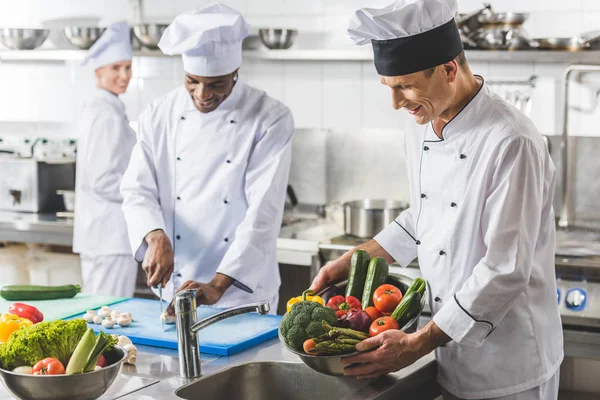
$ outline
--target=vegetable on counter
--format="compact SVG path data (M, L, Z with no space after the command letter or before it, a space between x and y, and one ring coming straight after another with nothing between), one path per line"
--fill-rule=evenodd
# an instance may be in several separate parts
M81 319L76 319L67 321L60 320L49 322L43 322L15 331L9 338L7 342L0 346L0 368L11 370L20 366L34 365L38 361L49 357L58 359L63 365L67 364L71 356L87 329L87 325L85 321Z
M286 308L288 313L291 311L293 305L297 304L304 301L314 302L324 306L325 304L323 300L320 296L314 295L314 291L309 289L304 291L302 295L290 299L287 304Z
M416 278L406 292L401 301L391 315L398 323L399 326L402 327L417 315L421 309L421 301L426 289L426 281L421 278Z
M127 336L119 336L115 334L111 334L112 337L117 340L117 345L122 347L127 353L127 357L126 358L125 363L134 365L137 359L138 349Z
M370 261L365 282L362 298L362 308L365 309L373 304L373 297L375 290L386 282L389 272L389 267L387 263L383 258L375 257Z
M362 310L360 300L355 297L351 296L345 297L342 295L338 295L333 297L327 302L327 306L335 310L338 319L346 315L351 311L357 311Z
M289 313L285 316L280 325L280 332L286 344L297 351L302 351L304 340L319 336L325 332L323 325L323 321L335 325L337 322L337 318L333 309L312 301L302 301L294 305Z
M375 336L385 331L392 329L399 329L399 325L397 321L393 318L389 316L384 316L374 321L371 325L369 331L371 337Z
M49 286L23 285L9 285L3 287L0 290L0 297L10 301L35 300L47 300L67 298L71 298L81 291L81 287L77 285Z
M21 303L15 303L9 306L8 313L30 320L34 324L36 324L43 321L43 316L42 312L35 307L27 304Z
M398 288L393 285L389 284L383 284L376 289L374 293L373 298L374 307L378 310L383 313L390 313L394 311L400 302L403 296L401 292Z
M0 316L0 343L4 343L8 341L12 333L18 330L22 327L32 326L34 324L30 320L23 318L13 314L5 313Z
M75 349L67 365L66 374L70 375L94 371L98 360L100 356L105 350L109 350L111 348L117 343L117 339L103 332L99 332L96 336L93 329L89 328L82 337Z
M33 367L32 371L34 375L58 375L65 374L65 369L62 363L58 360L54 358L45 358L45 359L38 361Z
M367 251L361 250L356 250L351 257L350 268L347 287L345 293L346 297L352 296L362 300L363 289L364 291L365 281L370 261L370 257Z

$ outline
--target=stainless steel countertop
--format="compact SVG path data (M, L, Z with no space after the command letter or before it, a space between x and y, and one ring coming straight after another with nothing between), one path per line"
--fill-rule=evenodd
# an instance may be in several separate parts
M136 365L123 365L118 378L108 392L99 399L106 400L117 398L147 400L159 400L180 399L175 393L176 389L197 379L187 380L179 377L177 351L144 346L138 346L139 352ZM271 361L277 361L301 363L299 357L285 350L277 337L264 343L229 357L201 354L202 372L204 377L211 375L228 367L250 362ZM434 355L432 353L419 360L414 364L396 373L388 375L385 380L386 390L391 390L416 372L431 379L435 379L436 367ZM0 399L15 400L0 384ZM139 388L140 385L150 385L131 393L127 394L123 397L124 392ZM382 382L376 382L380 387Z

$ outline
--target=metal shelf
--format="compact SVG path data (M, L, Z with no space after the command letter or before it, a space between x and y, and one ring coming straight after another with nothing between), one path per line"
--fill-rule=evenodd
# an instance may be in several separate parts
M515 63L530 62L555 63L595 63L600 64L600 51L583 51L579 52L530 50L510 51L476 50L466 50L467 58L471 61L494 61ZM371 50L367 47L359 50L252 50L244 51L244 57L248 59L261 60L317 61L371 61L373 57ZM45 50L0 50L0 60L9 61L62 61L82 59L87 51L81 50L57 50L47 49ZM168 57L158 50L143 50L134 52L134 56L141 57Z

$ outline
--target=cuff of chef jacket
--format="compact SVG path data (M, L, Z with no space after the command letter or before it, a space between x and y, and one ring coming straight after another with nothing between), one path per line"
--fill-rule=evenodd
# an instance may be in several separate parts
M493 329L493 325L489 321L477 320L470 315L460 304L456 297L457 296L453 296L446 301L444 305L433 317L434 323L443 331L456 342L462 345L478 348L482 346L485 340Z
M136 227L136 231L133 237L137 241L141 237L141 242L139 246L135 251L134 255L134 259L139 262L142 262L148 247L148 245L145 238L149 233L157 230L161 230L165 231L163 220L159 221L151 216L145 219L139 218L137 222L139 222L142 226ZM136 242L132 242L132 244Z
M392 256L397 263L406 268L416 257L416 247L415 240L395 221L390 224L374 237L374 240L388 253Z

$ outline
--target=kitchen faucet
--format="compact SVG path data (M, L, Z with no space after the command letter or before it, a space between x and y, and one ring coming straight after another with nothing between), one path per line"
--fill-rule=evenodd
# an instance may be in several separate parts
M181 378L196 378L201 376L201 369L200 356L197 333L198 331L226 318L245 313L256 312L262 315L270 312L270 306L268 302L261 302L244 305L228 309L197 322L195 290L184 290L176 294L174 302L176 317L176 322L178 341L178 349L180 372Z

